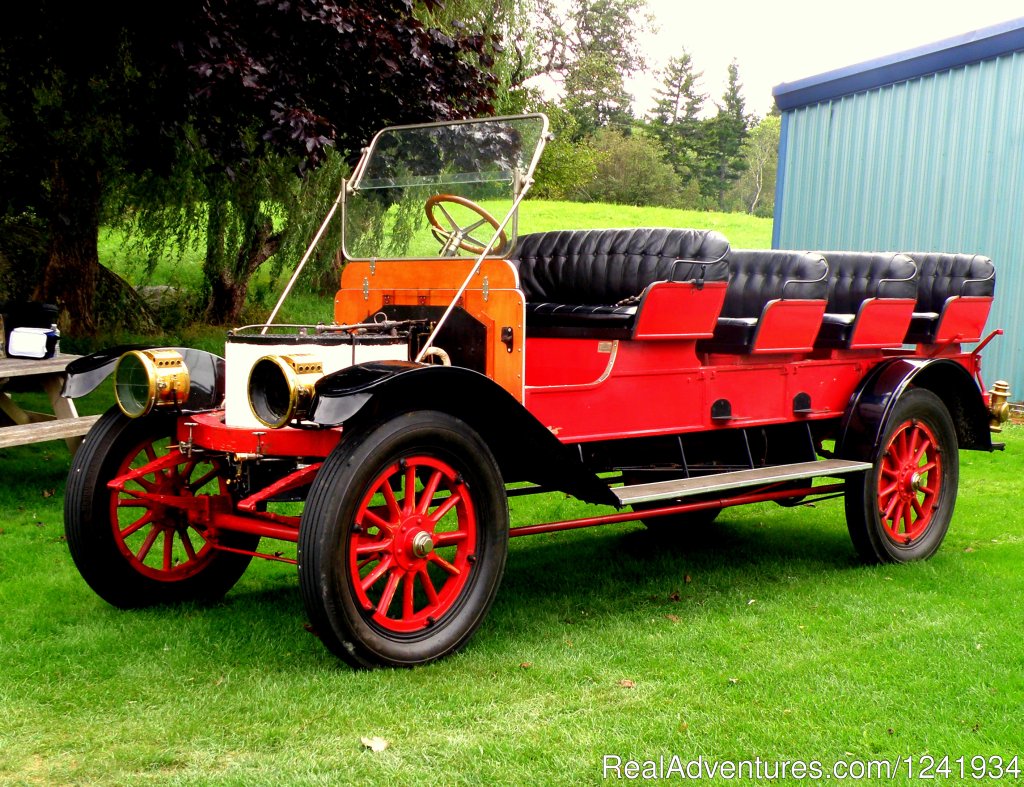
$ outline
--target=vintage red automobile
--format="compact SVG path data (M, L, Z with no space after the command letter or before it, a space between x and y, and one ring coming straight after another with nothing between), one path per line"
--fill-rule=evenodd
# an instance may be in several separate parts
M842 495L852 544L865 560L900 562L926 558L938 549L950 523L957 493L959 448L988 451L1008 408L1005 382L986 391L980 375L984 330L996 278L990 259L971 254L737 250L717 231L658 228L517 233L517 215L549 133L543 114L384 129L375 137L339 195L346 261L330 324L295 326L269 322L228 332L225 359L186 348L118 348L74 362L65 395L80 396L113 372L117 402L88 435L71 468L66 497L66 537L77 568L96 593L118 608L220 597L234 585L254 556L297 563L301 594L314 629L328 649L355 666L418 665L445 656L465 644L490 608L503 573L509 537L637 519L657 528L707 527L724 507L762 501L793 502ZM509 528L508 498L556 490L615 510L586 518ZM297 543L296 560L261 540Z

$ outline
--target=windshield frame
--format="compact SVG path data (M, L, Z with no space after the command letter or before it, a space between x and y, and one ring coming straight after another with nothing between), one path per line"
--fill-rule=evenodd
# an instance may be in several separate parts
M545 114L537 112L521 114L391 126L382 129L376 133L369 144L363 150L359 161L349 177L343 184L343 196L341 208L342 236L341 252L346 261L374 261L382 259L407 260L425 260L472 259L472 257L433 256L419 255L403 257L378 256L358 256L350 254L347 245L346 202L360 190L359 186L381 138L388 134L432 128L536 119L542 123L536 146L525 171L512 178L511 208L498 219L500 227L511 226L512 232L506 249L499 255L488 255L494 257L505 258L514 251L518 218L518 205L522 198L533 184L533 177L543 151L550 138L549 121Z

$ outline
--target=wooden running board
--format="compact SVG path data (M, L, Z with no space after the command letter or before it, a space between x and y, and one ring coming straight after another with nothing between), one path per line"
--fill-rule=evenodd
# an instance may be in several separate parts
M747 487L766 485L821 476L835 477L870 470L873 466L869 463L837 459L822 460L720 473L695 477L617 487L611 490L618 498L621 505L668 500Z

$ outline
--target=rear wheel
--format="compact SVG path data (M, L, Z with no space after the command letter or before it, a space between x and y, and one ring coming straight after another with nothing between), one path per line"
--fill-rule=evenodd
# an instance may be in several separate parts
M116 607L129 608L189 600L214 600L224 595L243 574L252 556L221 551L214 547L214 536L202 525L190 519L186 508L172 504L175 498L185 502L203 495L227 495L226 481L219 460L181 455L172 441L175 420L158 414L131 420L114 407L97 422L76 454L69 474L65 504L65 533L72 557L83 578L100 597ZM258 544L259 537L218 532L216 539L219 544L252 552ZM170 457L160 468L140 473L140 469L162 457ZM135 474L118 489L108 487L110 480Z
M325 462L313 483L300 527L299 554L300 588L311 622L324 644L338 656L356 667L413 666L441 658L463 646L481 622L494 599L504 567L508 536L508 507L500 472L485 442L462 421L440 412L424 411L398 415L384 423L346 435Z
M952 517L958 485L958 444L951 418L941 399L926 389L914 388L904 393L896 403L885 424L877 455L871 458L873 469L846 482L845 504L848 528L859 555L868 562L906 562L930 557L941 546Z

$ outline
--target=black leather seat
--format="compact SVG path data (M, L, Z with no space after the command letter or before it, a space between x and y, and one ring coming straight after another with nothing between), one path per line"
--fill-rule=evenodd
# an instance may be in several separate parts
M828 303L815 347L842 348L848 346L862 303L871 298L917 299L917 266L911 258L903 254L888 252L881 253L871 252L826 251L818 253L823 254L829 266Z
M527 325L532 335L597 335L627 339L635 321L638 298L647 286L657 281L726 280L728 272L725 262L718 262L729 249L728 241L716 231L670 228L637 228L633 229L555 231L521 236L511 259L518 269L521 287L526 297Z
M746 250L732 249L726 258L730 273L725 301L712 339L700 341L697 348L706 352L741 353L749 351L756 337L758 323L768 302L778 299L801 299L824 300L827 293L827 268L821 256L804 252L780 250Z
M951 298L959 296L994 297L995 269L991 259L980 255L924 252L914 252L906 254L917 263L919 270L917 301L906 341L916 343L929 343L933 341L946 303Z

